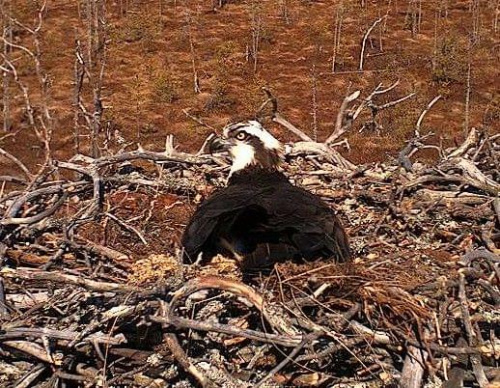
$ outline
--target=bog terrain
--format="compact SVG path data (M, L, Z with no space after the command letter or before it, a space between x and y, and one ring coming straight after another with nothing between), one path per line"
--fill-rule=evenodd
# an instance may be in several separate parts
M2 95L2 128L0 135L0 387L255 387L300 386L325 387L500 387L500 4L498 0L277 1L70 0L0 0ZM179 238L192 212L203 199L226 182L229 161L206 153L205 139L228 123L255 118L287 146L282 170L293 182L322 197L337 210L349 234L355 258L351 263L337 265L328 258L311 263L286 261L259 268L239 266L233 259L219 256L206 265L181 263Z

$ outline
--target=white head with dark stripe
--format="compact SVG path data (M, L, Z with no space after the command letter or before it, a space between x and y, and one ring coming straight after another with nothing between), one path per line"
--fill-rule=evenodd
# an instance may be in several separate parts
M229 125L224 128L222 137L216 136L210 142L210 153L227 151L231 157L232 161L230 176L250 166L255 166L271 170L277 167L281 158L282 146L278 140L262 127L258 121L253 120Z

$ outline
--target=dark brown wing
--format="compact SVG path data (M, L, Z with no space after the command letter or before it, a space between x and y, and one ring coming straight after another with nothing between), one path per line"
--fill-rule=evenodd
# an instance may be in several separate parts
M182 238L185 254L191 261L196 259L201 251L206 258L225 251L220 242L223 239L230 242L235 249L243 254L251 253L261 243L282 243L294 246L303 258L333 257L338 261L346 261L351 257L347 236L339 220L331 208L318 197L305 190L290 184L282 174L273 173L259 176L254 174L251 179L238 181L217 192L199 206L188 225Z

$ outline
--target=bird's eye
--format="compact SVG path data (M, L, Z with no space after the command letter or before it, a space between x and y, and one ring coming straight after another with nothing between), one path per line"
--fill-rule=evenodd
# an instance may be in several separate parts
M240 132L236 135L236 139L240 140L244 140L246 138L246 134L244 132Z

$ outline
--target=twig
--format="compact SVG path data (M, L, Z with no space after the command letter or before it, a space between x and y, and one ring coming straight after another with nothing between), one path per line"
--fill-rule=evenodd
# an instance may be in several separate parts
M263 298L259 295L250 287L239 282L230 280L213 277L192 279L178 290L174 294L165 317L150 316L150 319L156 322L165 323L180 328L187 328L209 332L217 332L251 339L267 343L273 343L288 347L295 347L303 340L303 336L295 334L282 335L257 331L248 329L242 329L238 327L227 324L221 324L178 317L174 313L174 311L180 301L195 292L206 289L218 289L230 292L246 299L259 310L267 321L278 331L288 333L294 332L280 325L273 325L274 319L273 315L268 313L265 308Z
M4 282L2 278L0 276L0 319L8 319L9 317L9 313L7 307L5 291Z
M43 347L35 343L27 341L15 340L17 341L5 341L1 342L1 346L7 346L22 352L30 355L46 363L53 364L54 362L50 356L48 355Z
M189 358L182 348L178 340L176 335L173 333L164 333L163 338L170 351L179 364L183 367L185 371L189 373L200 383L203 388L208 387L213 387L214 385L190 360ZM160 312L161 318L165 318L168 314L168 308L165 301L160 301ZM164 330L168 328L163 323L162 327Z
M175 358L183 368L199 381L202 387L215 387L215 385L200 371L191 362L180 345L175 335L171 333L166 333L164 337L165 342Z
M496 197L493 202L493 207L495 211L497 218L498 223L500 223L500 198L498 197Z
M148 245L148 243L144 237L141 232L134 227L130 225L127 224L114 215L108 212L104 212L104 216L105 215L114 221L119 225L123 227L124 229L137 235L138 237L144 245Z
M263 378L259 382L254 385L255 388L261 387L263 385L269 380L276 374L278 373L290 363L307 344L313 341L317 338L317 335L314 334L307 336L291 351L289 355L286 356L284 360L283 360L277 365Z
M465 288L465 277L461 272L459 275L459 289L458 296L460 301L460 305L462 317L463 322L470 346L478 346L479 342L471 322ZM475 354L470 355L470 359L475 376L478 383L481 388L485 388L489 383L484 371L480 356Z
M182 112L189 118L193 120L204 127L211 129L213 131L217 130L216 129L203 121L199 118L193 115L189 112L189 109L182 109Z
M34 177L25 165L17 158L2 148L0 148L0 156L3 156L7 158L12 161L15 165L19 167L24 174L25 174L29 181L31 181Z
M71 330L58 330L47 328L45 328L15 327L17 328L6 329L0 335L0 341L12 339L31 337L37 338L44 337L51 338L60 341L72 341L81 333ZM81 342L91 342L102 343L112 345L119 345L127 342L125 337L121 334L113 336L101 333L94 333L86 336Z

